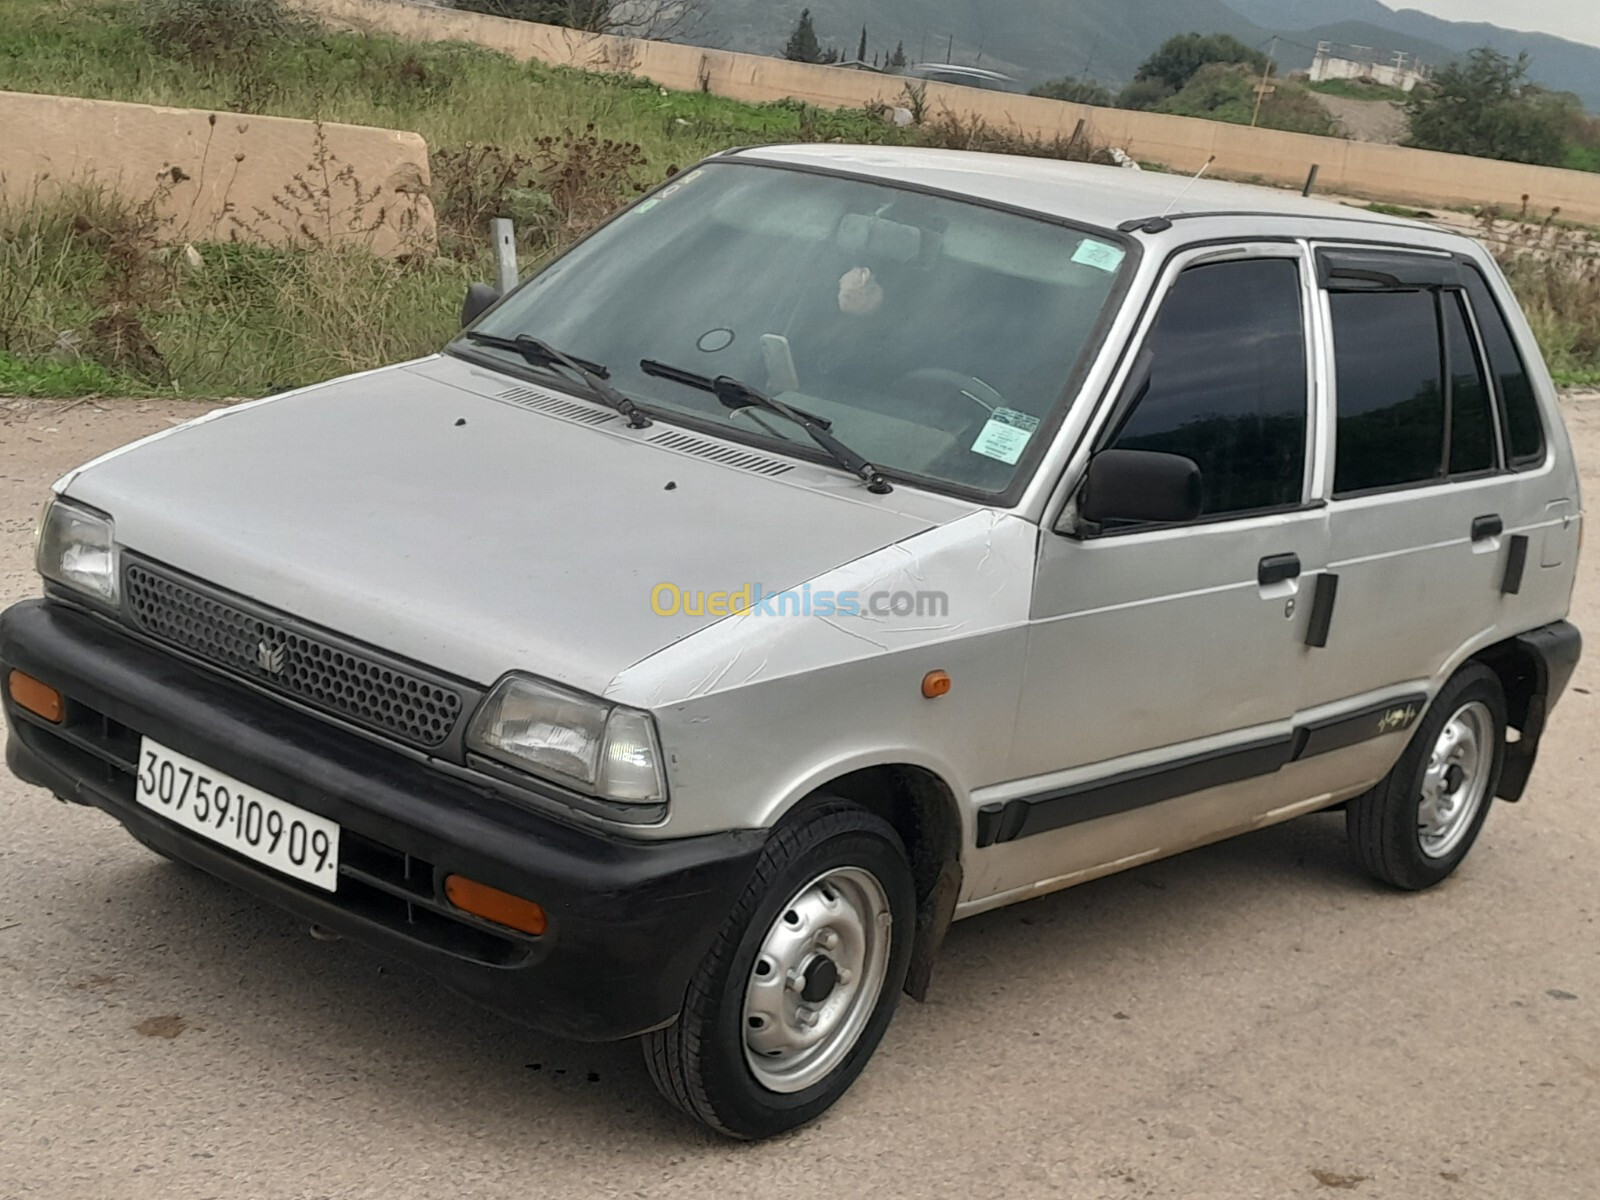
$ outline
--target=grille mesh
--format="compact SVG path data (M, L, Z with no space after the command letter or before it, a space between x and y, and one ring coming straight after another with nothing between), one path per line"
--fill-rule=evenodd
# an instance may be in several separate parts
M124 573L126 607L136 624L156 637L279 692L372 729L423 747L436 747L448 739L463 709L462 695L453 688L263 612L256 612L191 586L140 563L129 562Z

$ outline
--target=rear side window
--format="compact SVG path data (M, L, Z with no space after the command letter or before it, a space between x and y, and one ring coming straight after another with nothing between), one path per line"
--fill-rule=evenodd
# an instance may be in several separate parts
M1165 300L1141 359L1149 365L1143 393L1107 448L1156 451L1189 457L1200 467L1204 490L1203 515L1218 516L1296 505L1302 499L1309 390L1299 268L1291 259L1262 259L1196 266L1182 273Z
M1543 461L1545 452L1544 430L1531 377L1503 311L1481 274L1475 268L1465 271L1466 288L1499 392L1508 456L1513 466L1537 465Z
M1335 492L1342 494L1421 483L1443 477L1446 421L1443 357L1436 298L1433 292L1347 292L1331 294L1338 396Z
M1341 495L1420 484L1493 470L1498 465L1492 390L1461 290L1455 288L1419 291L1333 292L1329 299L1333 320L1338 397L1335 493Z

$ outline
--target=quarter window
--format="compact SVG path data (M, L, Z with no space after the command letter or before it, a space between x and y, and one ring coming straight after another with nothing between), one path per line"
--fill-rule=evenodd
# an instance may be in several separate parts
M1299 267L1290 259L1258 259L1192 267L1181 274L1167 297L1145 349L1139 379L1143 392L1107 448L1155 451L1188 457L1200 467L1203 484L1203 515L1227 515L1299 504L1303 491L1309 386Z
M1514 466L1536 465L1544 460L1545 438L1534 386L1503 311L1479 271L1467 271L1466 290L1483 339L1491 370L1497 384L1501 403L1508 457Z

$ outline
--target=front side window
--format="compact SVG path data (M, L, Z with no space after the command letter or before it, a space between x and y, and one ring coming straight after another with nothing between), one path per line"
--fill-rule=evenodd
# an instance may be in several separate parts
M726 409L716 397L641 366L647 360L706 377L730 376L829 423L834 436L884 471L989 494L1007 493L1023 481L1053 428L1079 361L1098 347L1096 332L1128 265L1126 243L1115 233L1099 233L883 184L734 162L705 164L639 204L545 270L486 317L474 331L509 338L526 333L609 370L611 383L648 411L707 425L726 435L809 457L817 452L804 432L783 417L761 408ZM458 342L451 349L526 370L516 352Z
M1203 265L1184 270L1166 297L1136 373L1137 400L1107 447L1162 452L1191 458L1200 468L1203 492L1202 515L1215 517L1290 506L1302 501L1310 385L1298 262L1274 257Z

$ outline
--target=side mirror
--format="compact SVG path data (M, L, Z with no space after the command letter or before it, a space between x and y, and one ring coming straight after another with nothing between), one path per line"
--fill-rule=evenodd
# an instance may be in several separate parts
M501 293L491 285L479 281L469 284L461 311L461 327L466 328L476 321L480 316L501 299Z
M1193 460L1179 455L1146 451L1113 449L1100 452L1091 460L1080 496L1080 513L1083 520L1097 525L1110 521L1167 524L1183 523L1197 518L1202 510L1203 497L1201 471Z

